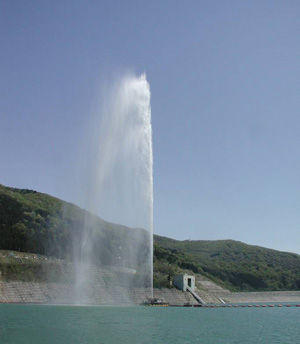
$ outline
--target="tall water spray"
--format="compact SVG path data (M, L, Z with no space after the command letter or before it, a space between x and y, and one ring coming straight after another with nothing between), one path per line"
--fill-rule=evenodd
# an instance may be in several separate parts
M109 245L105 243L100 247L114 253L114 258L107 262L99 262L109 269L135 274L133 284L127 283L127 287L135 287L134 283L149 290L152 296L153 266L153 171L152 138L150 99L150 88L144 73L140 76L127 75L118 80L113 86L108 87L102 96L100 109L96 114L89 132L88 143L88 157L85 163L87 173L85 194L86 198L86 207L93 213L110 222L128 227L122 227L125 233L135 240L124 239L123 243L119 241L113 248L110 240ZM81 240L80 255L77 255L77 281L78 299L82 300L87 281L91 279L89 272L94 261L94 255L99 256L101 249L95 249L90 229L93 225L89 216L88 223L85 222ZM106 236L111 238L110 233ZM106 240L104 235L102 240Z

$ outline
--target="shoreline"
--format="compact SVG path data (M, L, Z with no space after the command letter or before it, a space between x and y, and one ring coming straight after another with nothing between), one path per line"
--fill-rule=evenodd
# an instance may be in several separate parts
M78 300L76 297L76 291L73 285L65 283L48 283L28 282L14 281L6 282L2 281L0 284L0 304L27 304L52 305L56 304L65 305L71 305L78 304ZM197 289L196 292L200 294L205 303L202 306L211 305L218 305L222 306L226 305L245 304L275 304L300 303L300 291L284 291L246 292L212 291ZM86 296L84 304L89 305L138 305L143 303L149 296L149 289L137 288L133 288L129 289L116 286L108 290L102 286L94 285L92 290ZM155 298L162 299L170 305L175 306L201 306L190 292L184 292L176 289L161 288L163 289L153 288L153 295Z

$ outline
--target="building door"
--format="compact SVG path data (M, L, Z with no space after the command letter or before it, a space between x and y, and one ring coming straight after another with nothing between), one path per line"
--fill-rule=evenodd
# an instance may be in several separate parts
M192 282L191 278L188 278L188 286L191 287L192 287Z

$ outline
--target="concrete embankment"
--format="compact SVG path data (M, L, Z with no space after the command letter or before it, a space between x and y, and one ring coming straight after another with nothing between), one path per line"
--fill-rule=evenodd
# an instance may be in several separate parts
M28 282L13 281L9 282L0 282L0 303L39 303L62 304L73 304L77 302L76 290L70 284L54 283L40 283ZM141 304L146 300L150 293L149 289L137 288L128 289L123 287L113 287L109 289L98 286L94 286L85 299L86 304L112 305L117 304L129 305L132 304ZM197 302L190 293L184 292L174 289L154 289L154 297L163 299L171 304L182 305L188 303L193 304L197 304Z
M73 304L79 301L88 304L97 304L101 305L112 304L142 304L151 294L150 289L140 288L128 288L134 276L131 271L94 266L89 270L88 281L83 294L78 295L76 288L76 270L73 264L45 257L41 258L33 254L24 254L21 258L6 252L2 254L5 259L11 261L5 261L0 270L0 303L39 303L62 304ZM196 275L196 294L207 304L222 304L223 302L232 304L243 303L300 303L300 291L232 293L201 276ZM161 289L154 289L153 296L157 298L163 299L171 305L197 305L199 301L189 292L183 292L174 288L170 289L165 288Z
M209 304L213 303L222 303L224 302L229 304L250 303L248 304L259 303L300 303L300 291L287 291L265 292L231 292L228 290L224 289L212 282L206 279L200 277L196 281L198 288L197 292L205 302Z
M71 284L55 283L41 283L29 282L12 281L8 282L0 282L0 303L39 303L62 304L73 304L77 302L76 291ZM300 303L300 291L288 292L264 292L242 293L229 293L213 295L197 289L197 292L204 300L208 304L212 304L221 303L220 298L222 298L225 302L230 304L245 303L253 304L254 303ZM127 288L117 286L109 289L99 286L94 286L87 296L86 301L87 304L97 304L101 305L114 304L122 304L126 305L135 304L140 304L148 298L149 294L149 290L141 288L125 289ZM183 292L176 289L170 289L165 288L161 289L154 289L154 297L163 299L171 305L183 305L187 304L196 305L199 304L190 292Z
M291 303L300 303L300 291L278 291L276 292L260 292L230 293L224 296L223 298L225 302L233 304L234 303Z

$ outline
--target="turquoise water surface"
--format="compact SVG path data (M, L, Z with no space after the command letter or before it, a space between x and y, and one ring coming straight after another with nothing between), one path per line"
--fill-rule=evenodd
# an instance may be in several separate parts
M287 344L300 342L300 308L220 308L216 309L196 308L146 307L102 307L68 306L16 305L8 305L2 304L0 308L0 344L7 344L86 344L101 344L120 343L124 344L147 343L223 343L282 343Z

